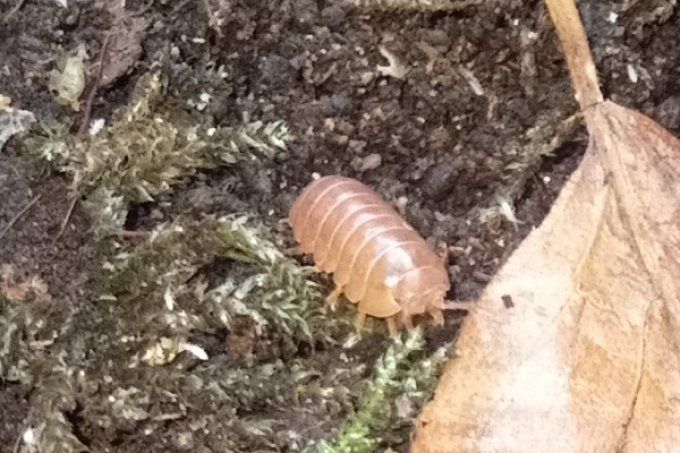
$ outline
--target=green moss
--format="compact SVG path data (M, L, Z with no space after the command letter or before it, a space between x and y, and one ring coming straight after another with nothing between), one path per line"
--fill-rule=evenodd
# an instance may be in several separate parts
M431 394L435 385L438 371L445 358L444 349L430 356L423 352L424 342L421 329L416 329L409 334L405 341L398 341L391 345L381 358L377 361L373 379L368 383L356 410L350 417L346 425L333 443L321 442L308 448L308 452L331 453L369 453L377 451L378 446L387 442L403 424L411 426L411 417Z
M53 165L57 170L71 175L73 196L84 196L93 221L93 231L100 236L121 230L129 203L152 201L161 195L172 192L173 188L198 171L232 164L243 158L269 157L285 147L292 138L284 124L280 122L265 124L257 122L237 127L209 127L202 124L200 119L177 107L177 102L163 95L163 87L159 75L151 74L141 78L133 94L130 104L120 109L114 114L111 124L94 135L76 136L69 133L65 125L53 122L37 123L23 144L27 154Z
M113 271L104 281L105 294L128 306L137 306L142 312L170 305L170 312L175 311L174 305L198 317L187 320L182 330L208 328L229 327L235 317L248 317L260 336L272 331L289 341L312 341L311 326L322 311L320 287L311 277L315 274L311 268L303 267L283 255L267 236L267 229L244 216L229 216L218 219L207 217L199 221L186 221L163 227L154 233L151 243L136 250L132 253L120 253L106 266ZM233 260L241 264L234 267L234 273L208 286L198 271L217 259ZM140 316L140 311L134 310L135 316ZM156 334L168 330L162 327Z

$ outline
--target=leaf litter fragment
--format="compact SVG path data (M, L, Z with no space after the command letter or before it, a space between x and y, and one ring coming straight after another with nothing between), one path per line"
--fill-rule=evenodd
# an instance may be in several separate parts
M457 345L457 356L451 359L431 403L421 412L412 452L484 451L552 451L571 452L594 451L673 451L680 443L680 354L677 347L680 328L680 141L646 116L602 99L589 47L575 5L570 1L546 0L559 35L590 137L586 154L541 226L528 236L488 286L465 321ZM510 308L504 301L512 298Z
M0 152L9 139L15 135L23 132L29 128L35 121L35 117L32 112L11 107L11 99L7 96L0 94Z

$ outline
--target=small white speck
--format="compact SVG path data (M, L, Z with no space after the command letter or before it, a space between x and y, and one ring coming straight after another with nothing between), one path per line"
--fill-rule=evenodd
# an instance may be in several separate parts
M514 208L509 201L503 199L499 200L500 212L507 220L513 223L519 223L515 215Z
M614 24L617 22L618 18L619 17L617 13L613 12L610 12L607 18L608 22Z
M206 131L206 134L210 137L214 136L214 135L216 132L216 128L212 127Z
M518 26L519 24L519 20L517 19L513 19L512 22L513 26Z
M184 351L188 352L197 358L201 360L208 360L208 356L205 350L201 347L197 345L190 343L181 343L179 346L179 351Z
M88 131L91 136L93 136L99 133L103 128L105 124L105 120L101 118L92 121L90 125L89 131Z
M528 32L527 36L530 40L534 40L538 38L538 33L534 31L529 31L531 32Z
M377 71L382 75L392 77L398 79L403 79L408 72L406 66L402 63L398 57L383 46L379 46L378 50L381 54L388 62L388 66L382 66L380 65L376 66Z
M547 184L552 181L550 176L545 176L542 178L544 183Z
M112 395L111 395L108 397L108 401L112 403L115 402L115 397Z
M317 180L321 178L321 175L319 173L315 172L313 174L312 172L312 176L311 174L313 180Z
M36 442L34 429L29 427L29 428L25 430L22 436L22 439L25 445L34 445Z
M460 66L459 70L470 86L473 92L478 96L484 96L484 90L481 84L472 71L471 71L464 67Z
M147 435L149 435L153 433L153 429L149 428L147 428L144 430L144 434Z
M396 207L402 215L404 215L407 203L408 203L408 198L404 196L397 198L396 205Z
M635 84L638 80L638 76L634 68L631 64L627 64L627 73L629 78L631 82Z
M212 98L210 94L206 92L202 92L199 96L199 102L196 103L196 109L200 111L204 110L206 107L210 102Z
M268 215L271 216L273 215L275 211L272 209L271 209L268 211Z
M196 37L192 39L192 42L198 44L203 44L207 41L203 38L199 37Z
M171 290L169 286L165 291L164 296L164 300L166 308L170 311L174 310L175 300Z

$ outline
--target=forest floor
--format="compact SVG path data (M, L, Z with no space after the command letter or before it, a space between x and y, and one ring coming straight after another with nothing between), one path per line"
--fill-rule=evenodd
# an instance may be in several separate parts
M294 245L284 219L294 199L315 173L351 176L378 190L437 249L447 252L452 288L449 299L472 301L529 231L540 223L585 150L587 138L552 27L541 1L442 2L451 7L438 11L368 8L369 0L355 4L319 0L223 0L129 3L124 9L104 1L59 2L39 0L1 0L0 5L0 93L11 98L12 106L33 112L40 124L53 119L73 130L100 118L110 125L114 111L127 105L142 75L158 72L174 108L205 128L283 121L293 138L283 150L191 172L177 186L145 202L132 202L124 224L125 231L148 231L176 222L197 228L195 264L209 289L227 278L237 282L252 266L209 251L198 239L211 231L200 218L247 213L263 225L269 239L282 252ZM70 177L27 157L21 137L16 136L0 152L0 232L0 256L5 288L37 277L50 296L22 302L0 301L0 451L31 445L30 429L63 445L95 451L299 451L322 439L331 443L361 402L361 393L373 377L374 365L391 343L382 324L369 320L366 333L350 342L353 306L318 318L342 317L344 324L323 338L315 332L292 338L236 320L226 327L187 328L187 342L209 355L207 361L186 357L129 365L150 340L168 334L154 324L161 313L146 306L165 306L154 291L135 293L135 304L122 303L133 285L147 286L139 275L118 273L118 293L102 275L115 257L134 255L144 239L103 240L93 233L83 204L77 201L71 214ZM680 21L674 2L663 0L626 0L613 3L579 1L606 97L651 116L676 135L680 130L680 54L672 51ZM81 45L86 52L87 83L79 111L58 103L50 89L50 72ZM377 443L381 450L408 451L409 421L419 407L400 408L401 416ZM448 313L445 326L425 329L425 355L452 344L462 314ZM86 100L96 80L100 82L89 111ZM98 78L98 62L104 50L104 72Z

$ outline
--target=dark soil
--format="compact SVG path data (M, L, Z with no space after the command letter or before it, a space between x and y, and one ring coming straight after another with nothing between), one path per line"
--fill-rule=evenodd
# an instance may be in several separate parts
M255 211L291 246L290 233L278 223L313 173L350 175L377 189L387 200L404 207L405 217L436 247L448 249L453 299L472 300L531 229L540 223L585 149L585 132L578 128L548 157L534 152L558 133L559 124L577 111L563 60L541 1L485 2L450 12L366 11L323 0L209 1L127 2L132 14L148 20L141 42L143 51L127 72L97 92L91 118L108 118L113 110L126 102L138 77L152 69L160 69L169 82L169 95L194 104L204 92L213 99L202 112L206 124L231 125L254 120L284 120L297 138L288 151L269 161L254 162L198 175L183 188L155 204L135 206L127 224L128 229L146 229L177 216ZM87 220L77 206L62 237L56 237L69 208L68 180L37 170L20 156L19 140L13 139L0 155L0 230L37 195L41 197L0 241L0 264L12 263L25 275L40 275L48 285L55 305L49 309L52 325L75 317L86 330L93 299L87 284L100 267L100 250L87 233ZM667 45L675 41L680 20L674 6L663 0L643 0L636 2L579 2L607 96L650 115L676 134L680 129L680 55ZM33 111L39 119L69 117L69 110L56 104L47 87L47 73L64 53L83 43L94 66L114 18L105 1L70 2L66 10L49 0L28 0L0 29L0 94L11 96L14 106ZM269 443L241 445L241 451L291 451L311 440L330 437L346 421L347 407L321 407L312 399L294 403L289 390L272 385L248 413L230 414L197 400L195 411L205 417L236 419L230 427L259 427ZM242 432L198 430L198 418L170 420L153 426L126 422L101 429L76 410L70 420L82 442L109 451L222 451L223 436L248 439ZM30 388L0 380L0 451L12 451L28 416ZM385 339L369 336L354 350L333 349L284 359L321 370L333 367L370 367L386 345ZM375 65L388 65L378 49L382 44L409 68L403 80L379 74ZM497 194L514 203L517 225L499 216L481 222L481 211L497 205ZM427 331L430 348L452 340L460 316L450 315L446 327ZM12 8L15 0L0 2L0 17ZM215 373L234 362L212 363ZM211 27L205 4L219 23ZM82 120L82 112L71 119L76 130ZM301 436L297 440L275 433L283 431ZM281 405L269 404L279 390Z

